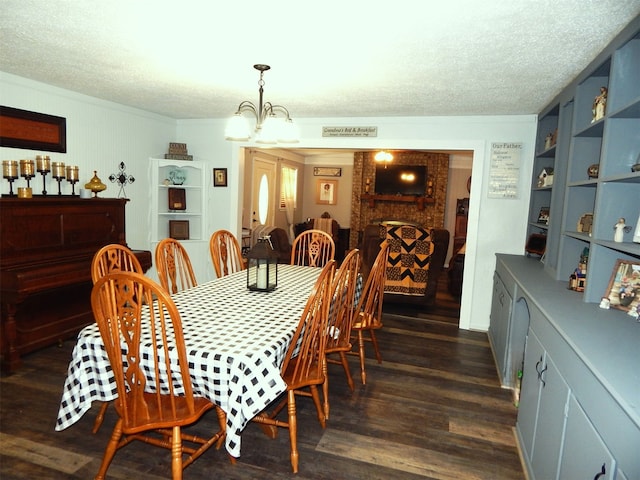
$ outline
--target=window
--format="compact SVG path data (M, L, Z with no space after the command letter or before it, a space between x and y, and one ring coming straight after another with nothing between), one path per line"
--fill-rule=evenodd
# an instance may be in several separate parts
M280 203L279 201L280 210L285 210L287 207L287 201L289 198L290 207L294 209L297 207L297 168L282 165L281 174Z
M266 225L269 208L269 184L268 179L266 174L263 174L260 181L259 191L258 210L258 217L261 224Z

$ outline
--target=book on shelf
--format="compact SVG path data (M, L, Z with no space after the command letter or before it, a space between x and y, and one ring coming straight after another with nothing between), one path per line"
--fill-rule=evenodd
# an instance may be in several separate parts
M185 160L192 161L193 159L193 155L183 154L174 154L168 153L164 155L165 160L166 159L179 160Z
M182 143L170 142L169 145L168 153L171 154L181 154L186 155L188 152L187 145L186 143Z

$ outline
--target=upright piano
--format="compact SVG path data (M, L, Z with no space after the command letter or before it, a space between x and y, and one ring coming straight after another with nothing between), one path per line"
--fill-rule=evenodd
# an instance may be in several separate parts
M125 205L128 199L108 198L81 199L74 196L51 196L24 198L2 196L0 200L0 295L1 306L0 351L3 370L11 372L19 366L21 355L75 336L80 329L93 321L90 300L91 287L91 262L96 251L106 244L117 243L126 245L125 224ZM133 250L145 271L151 266L151 252Z

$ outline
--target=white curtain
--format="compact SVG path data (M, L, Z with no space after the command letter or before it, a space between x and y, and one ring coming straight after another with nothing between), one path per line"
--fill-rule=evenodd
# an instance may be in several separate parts
M286 166L283 166L281 171L282 175L282 201L284 205L288 227L288 232L290 239L292 243L295 236L294 231L294 213L296 196L297 180L297 169Z

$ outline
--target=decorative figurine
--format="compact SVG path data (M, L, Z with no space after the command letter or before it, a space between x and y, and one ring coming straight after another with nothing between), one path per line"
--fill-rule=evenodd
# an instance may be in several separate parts
M619 242L617 243L623 242L623 237L625 232L629 232L631 229L631 227L625 224L625 218L620 217L618 221L614 226L615 233L614 236L614 242Z
M606 109L607 94L608 92L607 87L602 86L600 89L600 94L595 97L592 108L592 113L593 117L591 123L594 123L604 117Z

